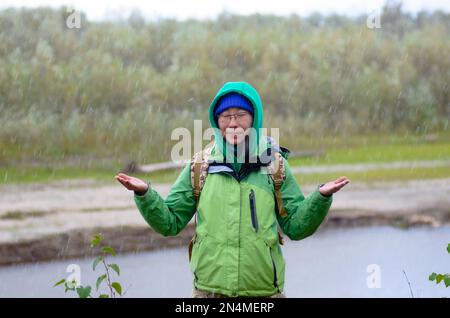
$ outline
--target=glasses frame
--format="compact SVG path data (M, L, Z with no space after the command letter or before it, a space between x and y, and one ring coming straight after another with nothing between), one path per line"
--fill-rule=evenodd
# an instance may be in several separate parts
M225 124L229 124L231 122L232 118L235 118L236 121L240 123L242 123L247 116L251 115L249 112L245 111L240 111L233 114L230 114L226 115L220 114L218 118L219 121Z

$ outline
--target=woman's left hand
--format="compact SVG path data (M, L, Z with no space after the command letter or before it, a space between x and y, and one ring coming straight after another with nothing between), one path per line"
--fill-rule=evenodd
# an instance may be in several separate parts
M331 181L325 184L319 188L320 193L325 196L329 196L338 191L350 182L350 181L347 177L343 176L335 180L336 181Z

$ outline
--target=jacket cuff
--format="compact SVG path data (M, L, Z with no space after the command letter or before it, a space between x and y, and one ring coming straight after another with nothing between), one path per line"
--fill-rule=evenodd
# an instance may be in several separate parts
M151 186L149 181L147 184L148 185L148 189L144 192L140 192L134 191L134 195L137 197L144 197L149 193L151 192Z
M332 197L333 194L327 195L321 194L319 189L326 184L322 184L318 186L317 190L321 196L325 198L329 198Z

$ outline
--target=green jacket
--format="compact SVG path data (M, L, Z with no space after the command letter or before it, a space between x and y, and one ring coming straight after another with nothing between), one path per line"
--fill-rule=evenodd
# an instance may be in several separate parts
M277 209L272 180L265 170L264 164L259 162L243 165L239 173L234 172L229 163L224 163L224 155L227 151L220 135L216 135L208 175L200 197L197 216L196 239L193 247L190 268L194 277L194 286L202 290L232 296L269 296L284 290L285 264L278 238L277 223L288 237L293 240L300 240L313 234L325 218L332 202L332 197L324 197L317 189L305 198L294 177L285 158L286 178L281 189L283 202L288 216L281 219ZM175 236L186 226L195 213L195 200L191 189L190 164L186 164L165 200L151 187L144 196L135 195L136 204L147 223L157 232L165 236ZM262 127L262 105L258 94L249 84L242 82L232 82L224 85L212 102L210 108L210 121L213 128L217 127L212 112L219 97L228 92L235 91L245 95L252 102L255 109L253 127L258 128ZM276 145L267 142L266 137L258 136L259 146L251 148L252 155L260 156L270 148L279 150Z

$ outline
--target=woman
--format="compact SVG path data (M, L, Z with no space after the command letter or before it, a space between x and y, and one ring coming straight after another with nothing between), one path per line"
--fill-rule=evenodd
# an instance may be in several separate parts
M300 240L313 234L327 215L332 202L332 195L350 182L345 176L321 185L305 199L286 161L288 150L275 144L268 138L259 134L263 121L263 110L259 93L247 82L228 82L218 91L209 108L209 118L216 135L208 159L207 176L196 206L196 198L193 193L191 163L187 164L175 182L165 200L144 181L121 173L115 178L128 189L135 192L135 201L143 217L155 231L165 236L176 236L197 212L196 234L190 262L190 267L194 277L194 297L236 297L241 296L264 297L283 297L285 265L277 229L279 225L284 233L292 240ZM267 173L268 162L262 158L275 158L270 154L278 152L282 154L283 180L279 192L275 191L274 181ZM277 199L277 193L282 197Z

